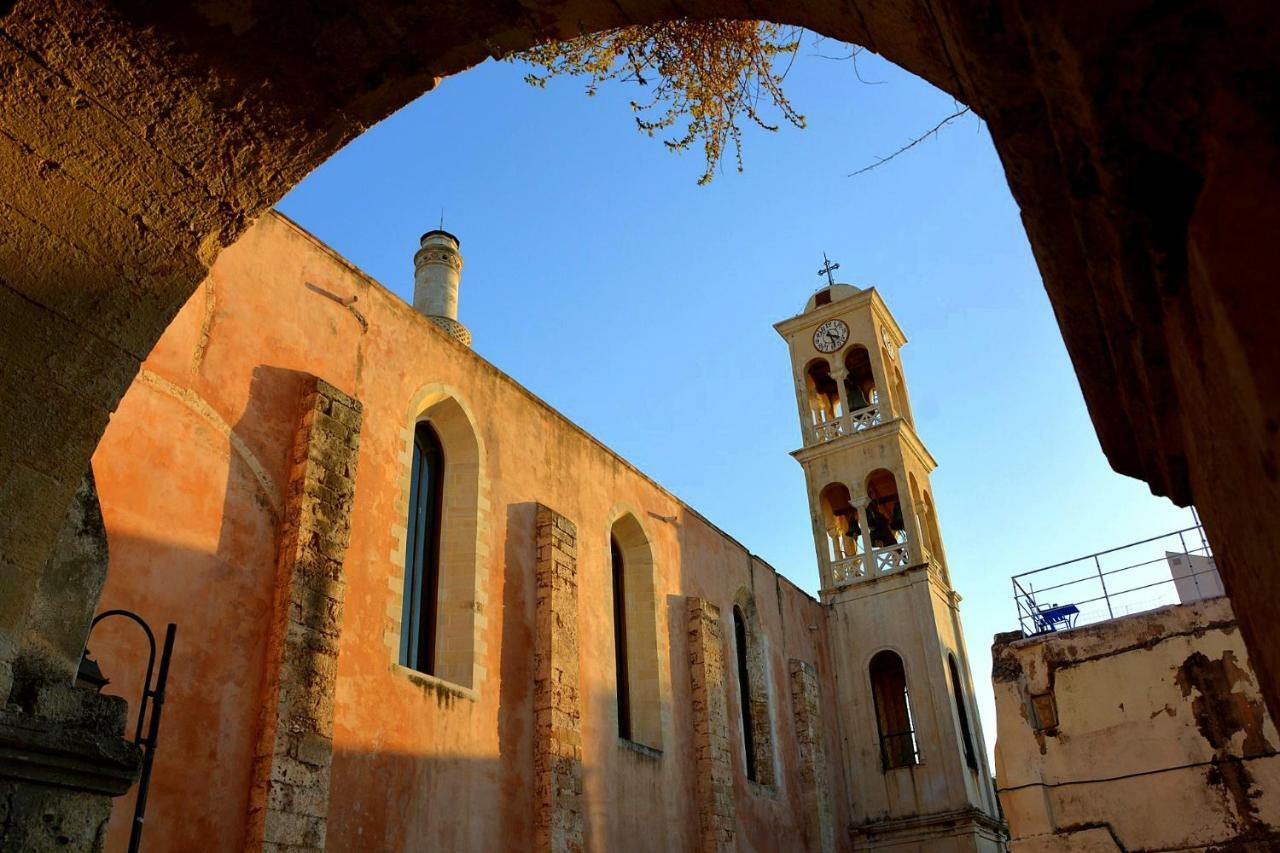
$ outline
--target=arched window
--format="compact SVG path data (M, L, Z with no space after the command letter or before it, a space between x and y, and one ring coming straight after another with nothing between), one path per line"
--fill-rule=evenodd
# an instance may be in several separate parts
M445 458L440 439L429 422L421 421L415 427L411 466L400 656L402 665L429 674L436 674L436 628L438 604L441 527Z
M931 531L924 516L926 509L918 483L914 473L908 473L908 479L911 504L911 508L915 513L923 548L931 555L936 555L936 550Z
M921 521L923 527L927 529L930 542L930 548L935 559L941 567L944 577L949 578L949 574L942 550L942 546L935 508L932 501L931 495L927 489L921 493L925 517Z
M901 658L894 651L882 650L872 658L869 669L880 740L882 763L884 770L919 764L918 751L910 705L904 666Z
M955 656L949 653L948 658L949 669L961 731L962 744L966 762L969 767L976 770L978 768L977 755L970 727L966 695L963 686Z
M745 619L739 606L735 605L733 609L734 630L738 680L740 692L740 703L744 743L746 772L749 779L758 781L756 758L756 746L754 742L754 724L752 712L751 694L747 655L747 633Z
M634 516L627 514L617 520L611 529L610 544L612 577L618 728L619 737L656 749L662 747L661 700L657 638L657 605L652 553L646 534Z
M840 565L863 554L862 531L857 509L852 505L848 488L843 483L832 483L825 487L819 496L828 543L828 553L834 572L833 583L851 579L851 574L862 574L861 565Z
M812 419L815 425L831 422L838 419L842 413L838 386L831 374L830 364L824 359L815 359L806 368L805 374L811 409Z
M904 543L906 539L906 529L905 522L894 475L888 470L878 469L869 476L866 485L866 491L869 501L867 509L870 544L872 548L883 548Z
M612 573L613 607L616 679L616 698L619 736L628 739L632 738L630 711L625 588L625 566L621 548L615 537L611 535L610 542Z
M774 785L775 777L770 716L766 651L759 625L759 617L753 595L744 587L736 593L733 611L734 645L741 717L742 721L746 771L749 779L763 785Z
M862 345L854 345L845 353L844 362L847 373L845 378L846 396L849 401L850 410L855 413L863 409L876 405L879 401L868 351Z
M407 487L403 493L405 553L402 601L399 605L398 648L393 646L399 664L465 688L477 688L484 673L484 646L483 613L485 598L483 575L478 569L480 537L486 504L481 493L482 451L472 421L462 403L439 388L424 393L416 403L422 408L406 438Z

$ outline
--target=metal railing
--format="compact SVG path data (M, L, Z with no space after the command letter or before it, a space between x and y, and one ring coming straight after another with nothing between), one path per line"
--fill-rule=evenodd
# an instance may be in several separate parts
M1017 575L1012 578L1014 598L1021 630L1028 635L1064 630L1178 603L1223 594L1210 547L1199 521L1194 526Z
M913 730L908 730L903 732L899 732L880 736L882 767L885 770L919 764L919 755L918 744Z

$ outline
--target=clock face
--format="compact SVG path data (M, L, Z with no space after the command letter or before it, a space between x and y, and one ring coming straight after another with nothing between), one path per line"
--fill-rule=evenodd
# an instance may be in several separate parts
M814 346L819 352L829 353L837 351L847 342L849 335L849 329L846 323L838 319L832 319L825 322L815 331L813 339Z
M882 339L887 353L891 359L896 359L895 346L886 327L882 329Z

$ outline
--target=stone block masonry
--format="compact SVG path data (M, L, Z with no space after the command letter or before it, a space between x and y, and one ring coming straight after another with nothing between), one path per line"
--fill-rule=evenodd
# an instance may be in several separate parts
M534 664L536 850L554 853L579 853L584 849L582 806L583 778L577 620L577 530L570 520L543 505L536 506L536 602Z
M704 853L729 853L735 849L736 810L733 786L732 766L728 742L728 719L724 665L724 641L719 609L704 599L688 596L687 606L693 713L693 744L696 755L697 779L697 807L701 830L701 842L698 849Z
M324 849L333 732L336 667L345 592L343 563L350 537L350 522L362 416L361 403L314 376L303 394L279 549L272 625L269 635L261 706L263 711L250 798L246 851L318 851Z
M788 662L793 713L796 732L799 772L799 785L804 808L806 849L819 850L828 853L836 848L830 796L827 780L827 764L823 737L820 707L820 690L816 669L809 663L793 659Z

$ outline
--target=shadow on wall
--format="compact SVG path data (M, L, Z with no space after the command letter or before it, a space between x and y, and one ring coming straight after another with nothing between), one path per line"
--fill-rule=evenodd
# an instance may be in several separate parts
M326 838L326 849L337 851L496 850L527 850L532 840L532 808L528 800L501 801L502 817L499 826L476 826L465 801L465 792L477 790L476 779L497 785L500 778L511 775L503 769L504 759L457 755L420 755L400 752L336 749L332 760L333 785L342 785L344 801L348 804L341 815L330 814ZM410 785L388 785L387 780L412 780Z
M148 802L144 843L150 849L238 850L242 846L254 746L258 729L265 643L272 603L280 520L305 373L263 365L254 369L245 406L234 426L218 420L225 403L203 377L183 378L195 391L207 391L208 399L165 381L134 383L96 457L111 561L99 611L121 607L138 613L160 637L167 622L178 627ZM111 682L104 691L126 697L135 716L146 664L146 644L135 627L109 619L94 631L89 647ZM125 849L137 794L137 787L115 801L107 839L107 849Z
M532 573L519 568L534 565L536 503L509 504L507 511L504 562L493 570L502 584L502 630L499 671L500 685L498 719L499 748L504 770L500 778L501 802L505 804L502 823L503 838L509 842L523 842L534 837L534 758L531 704L534 684L533 658L536 587Z

